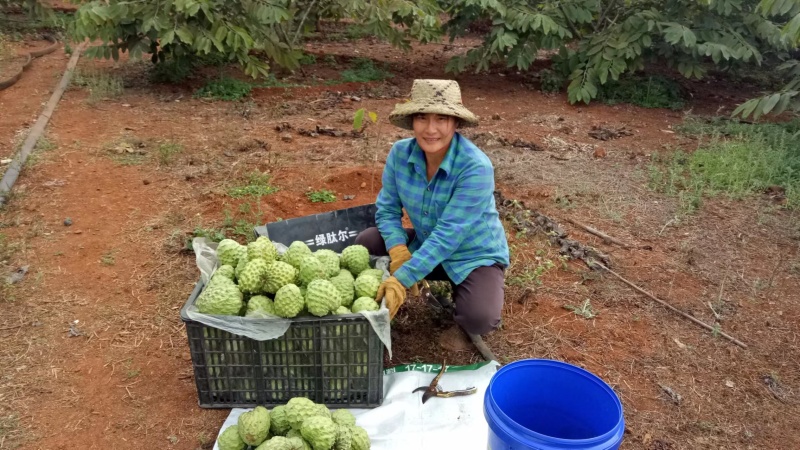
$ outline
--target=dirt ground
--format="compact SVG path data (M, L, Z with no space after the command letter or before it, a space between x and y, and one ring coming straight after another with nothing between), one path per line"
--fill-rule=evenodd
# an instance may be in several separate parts
M73 449L210 448L227 411L199 409L185 330L178 313L200 275L185 241L200 229L248 230L246 226L373 202L380 187L380 168L392 142L409 134L384 122L393 106L404 99L414 78L443 77L445 59L471 45L469 40L419 46L407 55L376 40L308 43L306 50L318 59L287 82L307 84L336 75L355 56L388 63L393 78L377 82L255 89L251 99L240 102L207 101L191 97L201 78L177 86L149 84L146 63L80 60L79 69L104 71L125 80L121 97L89 103L87 88L71 87L61 100L40 147L18 181L9 205L0 211L0 277L27 265L23 281L0 289L0 449ZM580 365L609 381L624 402L626 425L624 449L743 449L800 448L796 387L800 386L798 243L800 231L794 214L759 196L745 200L706 199L698 213L678 219L678 201L647 188L652 153L694 148L697 142L673 131L686 111L649 110L627 105L569 106L564 95L545 95L532 88L526 75L499 69L486 74L458 76L466 106L481 117L481 126L468 133L494 161L498 191L560 222L573 238L609 254L616 272L706 323L714 323L749 346L743 349L644 298L610 276L591 271L581 261L563 261L542 235L518 235L506 223L512 255L502 327L486 339L503 363L522 358L554 358ZM65 67L68 56L60 50L36 60L20 82L0 94L0 159L9 157L37 117ZM463 364L481 359L472 349L444 351L437 338L452 323L413 299L400 311L393 332L394 357L387 366L419 361ZM724 114L748 94L747 88L712 79L688 84L693 114ZM308 137L299 132L319 126L350 130L354 112L361 107L377 112L380 124L368 127L364 137ZM259 199L229 197L227 188L242 184L254 170L269 173L278 192ZM583 222L628 243L629 249L610 244L567 223L567 218ZM632 134L603 142L588 135L596 126L625 128ZM305 193L326 188L338 194L334 203L311 203ZM596 316L587 320L564 307L581 305L589 299ZM554 267L532 276L550 260Z

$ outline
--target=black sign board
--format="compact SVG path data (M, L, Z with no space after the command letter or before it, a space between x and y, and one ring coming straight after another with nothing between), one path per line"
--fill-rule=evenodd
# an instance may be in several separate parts
M329 249L339 253L346 247L353 244L357 234L367 228L375 226L375 213L377 208L375 204L368 204L334 211L269 223L264 226L258 226L254 230L256 236L267 236L271 240L288 246L294 241L303 241L314 251L322 248Z

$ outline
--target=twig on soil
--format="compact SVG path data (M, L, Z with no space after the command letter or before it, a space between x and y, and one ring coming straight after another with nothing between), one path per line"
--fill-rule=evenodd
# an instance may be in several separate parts
M590 268L598 267L613 275L621 281L640 293L650 298L663 306L689 320L700 326L720 335L724 337L742 348L747 349L747 345L733 337L723 332L717 327L713 327L678 309L666 302L656 297L635 284L626 279L601 263L597 261L586 261Z
M717 320L720 320L722 318L720 314L716 312L712 305L710 301L707 303L714 316Z
M662 235L662 234L667 227L675 221L675 218L673 218L666 222L662 228L659 233L659 236Z
M576 221L570 218L566 218L565 220L570 223L590 233L603 239L607 243L611 243L615 244L624 248L630 248L631 246L603 232Z
M517 302L518 303L522 305L526 305L530 297L535 291L533 288L527 287L526 287L523 292L519 298Z

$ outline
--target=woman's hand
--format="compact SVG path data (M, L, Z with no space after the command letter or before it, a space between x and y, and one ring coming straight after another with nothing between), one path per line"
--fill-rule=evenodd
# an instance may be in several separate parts
M406 289L395 277L391 276L381 283L377 292L376 299L385 298L387 307L390 315L390 320L394 318L400 307L404 302L406 298Z
M390 257L390 262L389 271L392 276L397 269L398 269L406 262L410 260L412 256L406 245L398 245L388 250Z

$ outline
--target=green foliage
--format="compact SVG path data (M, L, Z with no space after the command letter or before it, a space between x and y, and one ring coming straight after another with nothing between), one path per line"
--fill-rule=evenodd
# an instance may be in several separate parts
M315 55L307 53L304 53L300 59L299 58L299 63L302 65L311 65L316 64L317 60Z
M704 142L692 155L678 152L650 167L651 187L679 198L679 208L686 213L691 213L700 206L701 196L724 194L732 198L742 198L755 193L761 193L773 186L779 186L785 190L787 208L797 208L800 204L800 150L795 143L800 134L800 120L782 124L747 124L730 121L714 121L707 123L692 120L679 130L685 133L699 134Z
M385 67L376 67L372 60L363 58L357 58L353 60L352 67L342 72L341 77L342 81L347 82L365 82L378 81L394 77Z
M306 196L311 202L316 203L320 202L327 203L336 201L336 196L334 192L326 189L319 190L306 192Z
M268 195L278 191L278 189L270 184L271 176L268 174L257 172L252 172L248 177L248 182L246 185L233 187L228 190L228 195L235 198L239 198L249 196L259 196Z
M564 308L586 319L591 319L597 316L597 314L594 310L589 299L587 299L579 306L575 306L570 304L564 305Z
M121 96L124 90L122 79L117 76L98 69L76 69L71 80L72 84L86 88L90 92L86 102L93 104L99 101L114 98Z
M559 92L563 89L566 79L563 75L550 69L544 69L539 71L540 87L541 92L552 93Z
M159 144L157 149L158 157L158 161L160 165L169 165L172 163L175 156L183 151L183 147L181 144L173 142L166 142Z
M150 72L150 77L151 81L158 83L177 84L182 82L189 77L194 68L194 64L186 58L180 59L171 59L159 64L153 66Z
M682 95L680 86L674 81L661 76L634 76L616 81L609 81L599 89L597 99L609 104L628 103L648 108L667 108L675 110L682 108L685 103Z
M588 103L599 96L601 86L641 70L650 65L665 62L687 78L703 78L709 64L729 70L744 65L762 65L766 56L783 57L800 42L800 0L765 0L757 1L725 0L676 0L668 2L601 0L565 0L558 2L531 2L520 0L452 0L444 3L450 20L444 25L451 38L464 34L471 24L490 21L492 27L485 35L482 45L448 61L447 70L458 73L473 67L477 71L487 71L493 63L501 63L519 70L529 69L539 50L558 50L554 60L554 68L569 79L568 98L571 103ZM787 97L796 97L800 85L799 81L779 97L757 103L762 110L788 105Z
M208 81L207 83L195 92L194 96L198 98L206 98L231 101L240 99L249 96L253 86L249 83L229 77L220 77L220 78Z
M408 48L412 39L427 42L438 38L440 33L439 10L435 0L391 0L380 2L361 0L270 2L247 0L240 2L230 2L222 0L180 0L165 2L157 0L143 0L131 3L126 0L93 0L81 4L69 32L75 41L102 41L102 45L87 50L89 56L118 59L120 54L129 51L133 60L140 59L143 54L151 54L153 63L162 63L171 59L194 59L200 56L221 55L224 60L238 63L247 75L255 77L268 75L272 63L288 69L298 69L302 55L302 40L311 30L310 23L321 18L352 18L370 35L378 36L401 48Z

